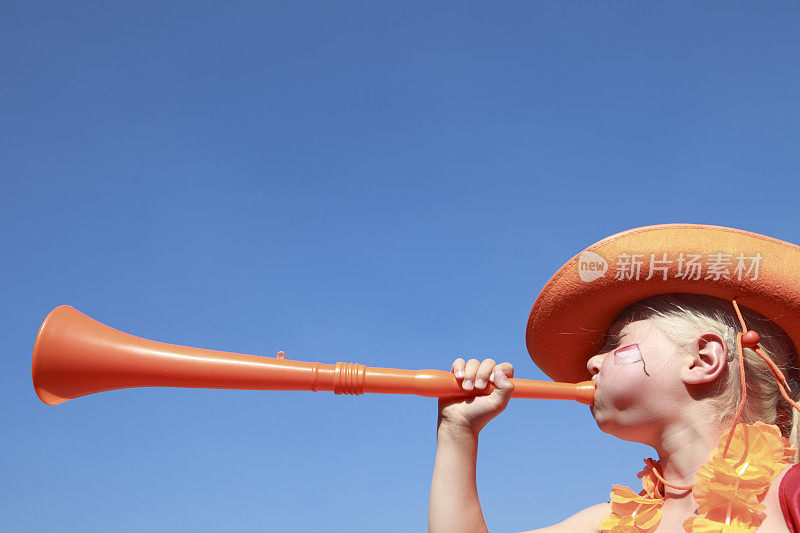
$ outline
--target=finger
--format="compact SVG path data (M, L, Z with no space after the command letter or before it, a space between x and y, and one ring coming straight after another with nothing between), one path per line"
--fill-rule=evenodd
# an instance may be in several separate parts
M508 377L502 365L497 365L494 369L492 375L492 381L495 386L495 391L498 391L501 396L510 396L514 389L514 383L512 379ZM513 374L513 368L509 371L512 376Z
M464 374L464 379L462 383L463 390L473 390L475 377L479 366L479 361L473 358L468 360L465 367Z
M455 375L456 378L460 379L464 377L464 370L466 363L463 358L457 358L451 366L451 370Z
M508 378L513 378L514 373L514 369L512 364L508 362L502 362L504 363L497 364L493 370L490 379L491 383L495 383L495 372L498 368L503 372L504 376Z
M480 389L484 389L489 380L493 368L495 367L496 363L492 358L488 358L483 360L480 364L476 374L475 388Z

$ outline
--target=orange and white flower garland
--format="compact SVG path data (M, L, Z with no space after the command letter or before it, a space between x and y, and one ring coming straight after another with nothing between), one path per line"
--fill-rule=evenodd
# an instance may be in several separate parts
M787 464L791 463L795 452L777 426L758 422L754 424L738 424L725 454L725 437L712 452L710 460L698 470L692 494L698 506L696 515L683 522L684 531L691 533L737 533L754 532L765 518L763 500L774 478ZM644 461L648 466L637 476L642 478L643 494L637 494L630 488L614 484L610 495L612 512L601 520L599 527L603 533L636 533L654 531L661 521L661 507L664 501L663 484L652 469L660 464L649 459Z

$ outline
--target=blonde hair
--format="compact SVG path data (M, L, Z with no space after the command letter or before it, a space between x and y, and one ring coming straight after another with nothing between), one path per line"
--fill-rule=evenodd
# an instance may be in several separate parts
M672 293L645 298L635 303L622 311L614 321L622 327L634 321L648 319L679 347L694 343L700 334L711 330L726 340L729 364L717 382L711 402L714 420L726 428L730 426L739 405L741 390L736 340L736 333L742 330L731 301L706 295L683 293ZM768 366L756 352L744 347L743 354L747 391L746 402L740 420L751 424L758 421L779 426L783 434L798 451L795 455L794 462L800 461L800 413L791 407L780 394L776 379ZM796 402L800 396L800 375L798 371L798 353L791 339L779 326L756 311L739 305L747 327L760 335L759 345L783 372L791 389L790 396Z

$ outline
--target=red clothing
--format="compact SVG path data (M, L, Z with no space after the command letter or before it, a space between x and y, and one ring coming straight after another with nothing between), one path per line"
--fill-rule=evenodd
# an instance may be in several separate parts
M800 463L793 465L786 473L782 479L779 488L779 498L780 506L790 533L800 533Z

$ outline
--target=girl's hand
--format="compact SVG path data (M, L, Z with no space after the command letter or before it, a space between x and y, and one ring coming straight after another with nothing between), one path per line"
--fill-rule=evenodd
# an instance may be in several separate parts
M492 383L495 387L491 394L465 399L439 399L439 426L445 425L468 430L475 435L492 419L505 409L510 399L514 389L513 379L513 364L506 362L497 365L494 360L488 358L480 362L475 358L465 362L463 358L458 358L452 364L451 371L461 383L463 390L467 391L484 389L487 383Z

